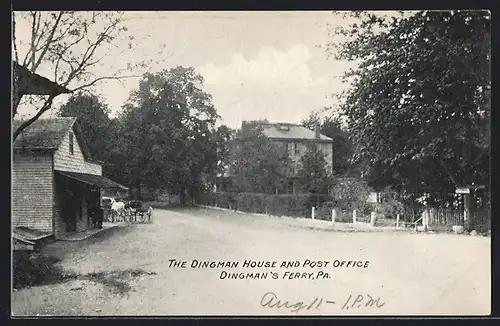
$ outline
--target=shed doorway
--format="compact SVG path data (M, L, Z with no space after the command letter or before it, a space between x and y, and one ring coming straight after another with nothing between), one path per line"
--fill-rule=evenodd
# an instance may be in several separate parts
M77 222L82 216L82 191L81 186L75 181L69 178L61 177L63 178L58 178L59 180L57 189L61 212L61 217L65 227L64 230L67 233L73 233L77 231Z

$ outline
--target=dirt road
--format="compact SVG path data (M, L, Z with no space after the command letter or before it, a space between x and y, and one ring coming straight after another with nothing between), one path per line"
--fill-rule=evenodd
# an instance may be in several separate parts
M373 314L394 315L485 315L490 313L490 238L441 234L377 233L350 233L318 231L293 227L281 220L203 209L187 209L174 211L156 210L154 223L119 228L107 236L78 244L56 243L50 250L66 252L61 263L65 270L87 275L76 280L24 289L12 293L12 315L280 315L369 315ZM191 268L194 261L239 262L237 267ZM244 260L276 262L274 267L242 268ZM223 272L232 273L253 273L254 279L238 279L220 279ZM327 261L326 266L320 267L302 266L307 259L314 262ZM176 259L181 265L184 260L186 268L171 266L170 259ZM279 268L283 261L300 267ZM347 264L356 266L342 267L334 265Z

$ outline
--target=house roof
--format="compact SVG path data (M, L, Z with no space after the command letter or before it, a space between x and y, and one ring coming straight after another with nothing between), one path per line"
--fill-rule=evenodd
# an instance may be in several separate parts
M52 81L42 76L32 72L30 70L13 60L13 66L14 80L18 87L18 92L22 95L58 95L64 93L71 93L71 91L55 82Z
M275 139L291 139L298 140L300 139L311 140L315 139L315 131L308 129L301 125L288 123L272 123L256 121L245 121L244 123L249 124L258 125L263 127L263 132L267 137ZM333 139L324 135L320 135L320 140L329 141Z
M76 118L70 117L66 117L62 118L38 119L20 133L13 145L13 149L38 149L57 150L63 141L66 134L76 121ZM19 120L13 120L12 125L13 129L18 128L23 121Z
M88 146L82 136L82 133L76 118L74 117L57 117L59 118L42 119L38 119L22 131L14 142L13 147L14 150L21 150L25 149L32 150L57 150L62 143L66 135L71 128L73 128L78 138L78 143L86 160L96 163L102 164L102 162L90 158ZM12 128L15 129L24 121L20 120L13 120L12 124Z
M97 186L101 188L108 189L117 189L128 190L128 188L105 177L100 175L96 175L81 173L61 171L58 171L58 173L65 176L79 181L88 184Z

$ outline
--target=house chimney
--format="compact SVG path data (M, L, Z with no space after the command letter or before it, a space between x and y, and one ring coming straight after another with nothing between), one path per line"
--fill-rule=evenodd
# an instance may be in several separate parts
M317 125L315 127L315 139L320 139L320 127L321 126Z

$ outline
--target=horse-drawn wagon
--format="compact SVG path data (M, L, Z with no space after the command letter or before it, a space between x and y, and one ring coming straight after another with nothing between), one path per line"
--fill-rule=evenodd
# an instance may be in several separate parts
M126 221L132 223L151 223L153 218L153 211L152 207L148 204L138 200L132 200L130 201L117 199L110 197L103 197L101 203L106 221L111 222L124 222Z
M153 211L152 207L148 204L138 200L132 200L127 203L127 205L131 211L133 219L135 220L133 222L137 222L137 217L139 216L140 217L140 221L146 223L152 223L153 217ZM131 221L132 223L132 218L131 217Z

